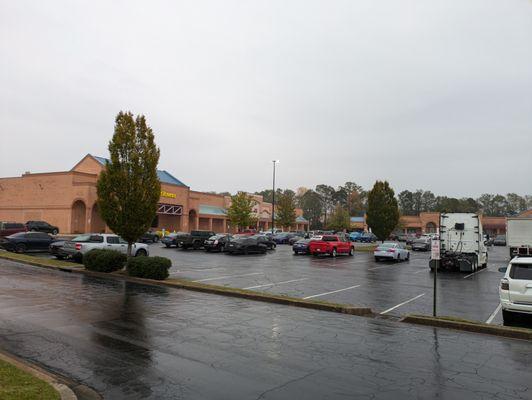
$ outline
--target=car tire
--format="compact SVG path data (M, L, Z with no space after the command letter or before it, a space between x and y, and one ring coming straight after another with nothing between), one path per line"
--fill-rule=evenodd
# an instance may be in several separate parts
M199 242L198 243L197 241L193 243L193 248L194 250L198 250L201 246Z
M147 251L144 249L140 249L135 253L135 257L143 256L147 256Z
M349 254L349 256L354 256L354 247L350 247Z
M58 234L59 233L57 229L53 229L51 233L53 234L51 235L55 235L54 236Z
M333 258L337 257L337 249L335 248L334 247L331 253L331 255Z
M294 255L299 255L299 252L298 251L294 251Z
M15 250L17 253L21 253L21 254L26 252L27 248L25 244L21 243L20 243L16 246Z
M374 256L376 257L374 257L376 262L379 262L380 261L380 257Z
M154 243L158 243L159 239L160 238L156 235L155 235L152 241Z
M406 261L409 261L410 259L410 253L407 253Z
M170 244L165 244L166 249L167 248L170 248Z

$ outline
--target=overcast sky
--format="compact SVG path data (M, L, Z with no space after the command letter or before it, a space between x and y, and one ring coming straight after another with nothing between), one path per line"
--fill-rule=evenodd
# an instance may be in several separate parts
M271 160L279 159L277 182L282 188L313 187L321 182L335 186L351 180L369 188L376 179L387 179L396 190L424 188L439 194L473 197L485 192L532 194L532 2L528 0L482 0L250 1L26 1L0 0L0 176L17 176L26 171L39 172L68 170L87 153L108 156L107 144L112 135L115 115L122 109L146 115L161 149L160 169L166 169L195 190L253 191L271 187Z

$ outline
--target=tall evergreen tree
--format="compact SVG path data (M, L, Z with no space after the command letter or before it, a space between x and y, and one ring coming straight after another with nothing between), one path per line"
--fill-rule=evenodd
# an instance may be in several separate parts
M284 228L288 228L295 223L296 217L296 212L295 193L290 190L285 190L279 197L276 206L276 223Z
M100 175L97 183L98 205L102 217L111 230L128 242L127 254L130 258L132 245L140 236L148 230L156 214L157 206L160 196L161 186L157 174L157 168L160 152L155 144L153 130L147 125L145 117L141 115L134 118L131 112L120 112L115 119L114 135L109 143L110 160Z
M256 225L258 219L253 214L253 208L257 202L252 197L245 192L241 191L231 197L231 204L227 212L228 217L232 226L241 229Z
M399 221L399 213L398 204L394 194L394 192L387 181L377 181L368 195L367 222L373 233L382 241L384 241L396 227Z

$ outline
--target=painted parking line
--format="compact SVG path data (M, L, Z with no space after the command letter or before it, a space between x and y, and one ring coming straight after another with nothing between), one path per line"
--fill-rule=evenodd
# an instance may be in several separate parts
M326 295L340 292L356 288L362 285L359 285L361 284L357 285L341 289L329 292L327 292L310 296L305 297L302 299L309 299L317 297L325 296Z
M192 282L203 282L215 280L227 279L234 278L250 276L257 275L265 275L262 273L256 272L258 273L253 273L237 275L230 275L215 277L207 278L205 279L195 280Z
M296 279L285 281L267 284L254 286L243 288L245 290L261 288L273 286L283 284L302 281L309 279L310 278L302 278L300 279Z
M487 268L483 268L485 269L482 269L478 271L472 273L463 277L463 279L469 278L470 277L474 275L482 272L487 270Z
M491 324L496 315L498 314L502 307L502 304L499 304L492 314L489 317L486 321L487 324Z
M426 272L429 270L426 268L422 268L424 269L420 269L419 271L414 272L414 274L417 274L422 272Z
M404 302L400 303L395 306L388 309L380 313L382 315L394 310L419 298L425 295L427 293L423 293L419 295Z
M377 270L379 269L392 267L400 265L398 264L400 263L396 263L394 264L390 264L377 267L375 267L367 269L367 271Z

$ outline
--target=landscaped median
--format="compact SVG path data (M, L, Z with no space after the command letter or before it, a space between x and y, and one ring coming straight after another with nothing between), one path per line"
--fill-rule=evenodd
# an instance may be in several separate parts
M6 354L0 353L0 399L5 400L31 400L35 399L44 400L77 400L76 394L65 385L58 382L50 375Z
M423 315L410 314L402 318L401 321L403 322L421 325L453 329L477 333L481 333L519 339L532 340L532 329L525 328L494 325L452 317L443 316L441 317L435 317Z
M1 251L0 258L26 263L35 266L53 269L58 269L65 272L72 272L84 274L90 276L101 277L106 278L111 277L121 279L130 282L134 282L143 284L178 288L195 291L247 299L271 303L290 305L303 308L334 312L360 316L373 316L372 309L365 307L359 307L341 304L296 298L268 293L208 284L193 282L188 280L171 278L164 280L157 280L134 277L127 275L123 270L110 273L105 273L87 270L82 265L63 261L42 258Z

